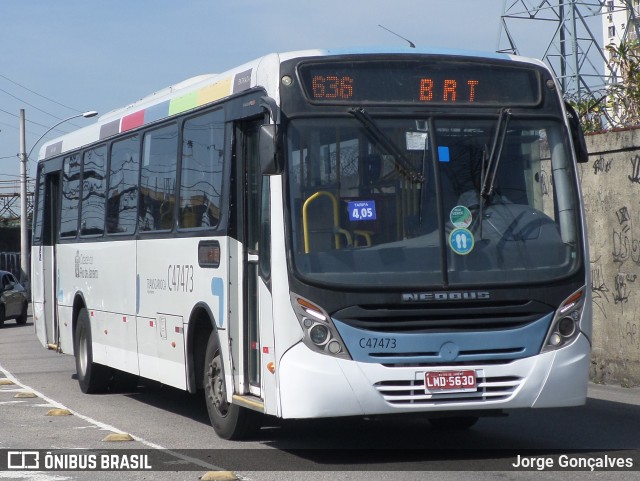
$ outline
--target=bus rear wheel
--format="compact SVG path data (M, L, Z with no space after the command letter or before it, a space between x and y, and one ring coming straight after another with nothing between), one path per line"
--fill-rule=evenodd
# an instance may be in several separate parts
M205 394L205 400L211 424L219 437L230 440L237 440L249 438L256 433L260 427L260 420L261 414L228 402L226 388L223 362L218 335L213 331L209 338L206 351L203 382Z
M108 388L111 376L111 370L107 367L93 362L91 325L86 308L83 308L79 311L74 341L75 360L77 375L80 388L83 393L89 394L105 392Z

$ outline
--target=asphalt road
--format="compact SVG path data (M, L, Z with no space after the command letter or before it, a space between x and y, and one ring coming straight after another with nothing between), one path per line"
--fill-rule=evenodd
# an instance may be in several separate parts
M8 454L3 450L49 450L53 453L92 453L99 456L125 449L134 454L147 457L154 470L125 472L87 471L0 471L0 479L51 481L119 479L154 480L195 480L209 472L216 472L217 479L222 479L223 471L232 472L237 478L255 481L320 480L383 480L559 479L640 479L640 388L591 385L588 403L582 407L511 412L507 417L483 419L469 431L453 432L434 429L423 419L396 417L376 419L340 419L287 422L271 420L253 441L231 442L219 439L209 425L206 409L202 398L152 382L142 382L136 391L98 395L82 395L75 379L74 358L43 349L37 340L31 320L23 327L8 321L0 332L0 385L0 420L0 457ZM553 470L571 463L596 463L595 470L558 472ZM601 468L597 463L617 462L633 464L632 470ZM129 441L108 441L107 435L127 432L134 439ZM48 416L52 408L67 408L72 415ZM523 459L530 466L526 469L512 467ZM23 397L28 391L36 397Z

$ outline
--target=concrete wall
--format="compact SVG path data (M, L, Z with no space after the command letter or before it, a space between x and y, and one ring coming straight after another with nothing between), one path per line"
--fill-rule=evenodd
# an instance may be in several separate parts
M579 165L589 232L594 324L591 377L593 381L626 386L640 385L640 129L630 129L587 136L587 145L590 155L589 163Z

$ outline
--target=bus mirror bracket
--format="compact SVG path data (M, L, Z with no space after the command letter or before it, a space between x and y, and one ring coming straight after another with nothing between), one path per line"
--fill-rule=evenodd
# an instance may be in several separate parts
M269 113L272 123L261 126L259 134L259 146L260 164L263 175L276 175L282 173L282 165L278 151L278 135L280 120L279 109L274 99L264 95L261 99L261 106Z

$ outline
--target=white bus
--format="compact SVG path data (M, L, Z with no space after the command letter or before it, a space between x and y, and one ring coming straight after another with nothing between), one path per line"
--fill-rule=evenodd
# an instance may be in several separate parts
M98 118L98 122L45 144L39 156L32 254L33 315L37 335L44 346L75 355L79 385L86 394L135 385L141 376L193 393L204 392L211 421L219 437L235 439L250 435L265 416L305 418L418 413L440 426L470 427L479 417L514 409L580 405L585 402L591 340L591 311L587 242L576 164L587 157L576 115L564 105L557 82L541 62L500 54L393 49L373 50L308 51L269 55L224 73L193 78Z

